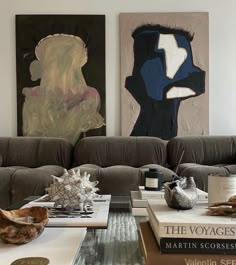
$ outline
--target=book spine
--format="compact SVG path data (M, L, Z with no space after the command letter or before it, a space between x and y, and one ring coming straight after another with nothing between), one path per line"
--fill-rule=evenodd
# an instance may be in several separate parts
M156 194L141 194L141 199L144 200L150 200L148 199L152 200L155 200L164 199L164 193L160 193L160 192Z
M219 238L223 239L232 240L236 240L236 227L234 223L228 224L220 224L222 225L204 223L200 224L196 223L193 224L189 223L183 224L175 223L177 224L169 223L164 223L158 222L155 215L154 215L152 210L148 206L147 210L148 210L149 219L153 226L155 226L155 232L158 234L159 238L189 238L193 239L195 238L214 239L218 240Z
M177 253L210 254L224 254L235 255L236 253L236 240L226 239L202 239L178 238L160 238L159 243L159 245L161 253Z
M132 214L134 216L146 216L147 218L148 214L146 208L131 208Z
M176 265L232 265L236 264L236 259L234 256L221 254L212 256L212 254L206 254L202 255L196 254L171 254L173 255L165 254L160 254L156 259L156 263L153 263L153 257L150 263L148 259L148 263L147 261L146 265L160 264L171 265L175 264Z

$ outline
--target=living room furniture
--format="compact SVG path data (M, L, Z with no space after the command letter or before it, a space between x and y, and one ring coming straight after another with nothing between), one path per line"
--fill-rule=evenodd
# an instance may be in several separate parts
M128 264L145 265L139 245L138 238L138 230L139 222L147 220L145 217L141 218L132 216L129 206L129 201L125 200L119 200L119 202L115 199L110 207L108 225L107 229L92 229L88 228L86 236L79 252L76 259L75 263L72 265L97 264L95 265L114 264L119 265Z
M0 208L6 208L30 195L43 195L45 192L45 188L49 185L52 180L51 175L60 176L63 172L64 168L69 168L72 160L72 145L67 141L61 138L41 137L0 137L0 196Z
M91 179L99 181L98 187L101 194L110 194L113 196L129 196L131 190L135 191L140 186L144 186L145 176L145 172L151 168L157 168L163 175L163 181L169 181L176 171L179 176L193 176L198 188L208 192L208 174L216 174L223 175L236 174L236 136L193 136L175 137L169 140L168 142L155 137L142 137L96 136L84 138L78 141L74 147L67 141L61 138L43 137L0 137L0 208L6 208L16 202L21 200L30 195L43 195L52 180L51 175L59 176L63 174L63 168L70 169L78 167L83 171L87 171L91 175Z
M87 233L80 249L76 254L72 264L74 265L97 264L95 265L114 264L119 265L128 264L145 265L139 246L138 237L138 227L140 222L148 220L146 217L136 217L132 216L130 208L130 198L125 196L121 197L112 196L109 212L108 224L107 229L87 228ZM14 205L13 208L17 208L22 206L32 200L36 199L36 197L29 197ZM43 247L40 252L40 256L47 257L48 251ZM47 227L44 229L62 229L62 232L69 227L62 227L58 228L54 227ZM40 242L32 241L33 245L39 247ZM65 244L65 248L70 248L70 244L69 242ZM38 239L43 242L43 234ZM77 238L76 230L73 237ZM75 245L71 248L74 249Z
M140 186L144 186L144 182L145 178L144 173L150 168L157 168L160 173L163 174L163 181L171 180L171 176L175 174L171 169L166 168L167 163L166 141L160 139L155 137L135 137L95 136L81 139L74 148L74 156L73 167L79 167L83 171L87 171L94 179L99 181L98 187L101 194L110 194L114 196L129 196L131 190L135 191Z
M167 146L167 157L168 162L171 167L178 175L183 176L193 176L196 184L198 188L208 192L208 174L216 174L224 176L228 176L231 174L236 174L236 136L181 136L175 137L169 140Z

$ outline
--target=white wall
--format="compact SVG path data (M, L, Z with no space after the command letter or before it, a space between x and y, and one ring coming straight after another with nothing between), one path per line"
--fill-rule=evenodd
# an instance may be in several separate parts
M213 0L150 0L85 0L42 0L38 1L26 0L0 0L0 32L1 36L0 49L0 79L1 83L0 90L0 136L15 136L17 123L16 120L16 86L15 43L15 14L106 14L106 113L107 135L120 135L120 68L119 64L120 60L119 55L119 13L124 12L183 12L204 11L209 12L210 24L210 98L209 106L210 108L210 134L236 134L236 74L234 74L236 70L236 10L236 0L219 1Z

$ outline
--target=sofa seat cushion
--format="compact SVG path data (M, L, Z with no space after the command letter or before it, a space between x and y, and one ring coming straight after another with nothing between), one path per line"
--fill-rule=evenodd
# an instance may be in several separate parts
M230 174L236 174L236 164L232 165L226 165L224 166L227 170L229 173Z
M163 175L163 181L170 181L172 176L176 174L173 171L160 165L154 164L148 164L138 168L125 165L117 165L106 167L101 167L96 165L90 164L84 164L80 166L72 169L77 170L79 167L82 175L85 171L91 175L90 181L98 180L99 182L98 186L100 194L110 194L114 196L129 196L132 189L134 191L139 189L139 186L145 186L145 172L151 168L157 168Z
M100 168L99 172L98 181L99 181L98 188L100 189L100 193L103 194L110 194L114 196L126 196L130 195L130 190L137 190L141 179L142 177L142 171L137 168L132 167L128 166L118 165L114 165L116 166L112 166L104 168Z
M64 168L60 166L54 165L46 165L48 166L43 166L36 168L29 168L19 167L21 168L9 167L3 168L5 172L8 172L8 177L9 185L8 189L10 193L11 199L10 204L13 204L22 200L29 196L33 195L38 196L45 194L45 188L49 186L52 181L52 175L60 176L64 173Z
M0 200L0 208L6 209L6 208L10 206L11 202L11 187L10 189L11 181L11 176L15 173L16 169L9 167L6 168L0 167L0 195L1 193Z
M207 192L208 190L208 175L211 174L216 174L225 176L229 175L228 165L218 165L210 166L192 163L185 163L180 165L176 173L180 176L193 176L197 187Z

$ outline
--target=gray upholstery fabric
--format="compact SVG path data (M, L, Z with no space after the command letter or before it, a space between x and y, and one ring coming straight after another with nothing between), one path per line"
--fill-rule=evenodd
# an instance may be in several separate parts
M139 167L146 164L157 164L164 165L166 162L166 142L158 138L152 137L111 137L96 136L94 137L89 137L81 139L75 147L74 152L74 166L85 164L93 164L98 165L102 167L106 167L116 165L125 165L135 167Z
M183 158L181 163L194 163L206 165L214 165L224 163L226 164L235 163L236 151L236 136L185 136L181 137L175 137L170 140L167 145L168 163L172 166L177 166L180 159L182 153L184 152Z
M85 171L91 175L90 181L91 179L92 181L96 180L100 181L97 187L99 188L99 193L104 194L111 194L115 196L120 196L124 195L125 196L130 195L130 190L137 190L139 185L144 186L145 184L145 171L149 171L149 168L158 168L161 173L162 173L163 177L163 181L171 181L171 177L176 174L171 170L160 165L154 164L148 164L138 168L128 166L124 165L116 165L104 168L93 164L84 164L73 169L81 168L80 169L82 175Z
M184 137L176 137L171 139L167 144L168 162L174 170L176 170L178 175L183 176L193 176L195 180L197 187L203 190L208 191L208 174L216 174L225 176L236 173L236 163L235 159L236 153L236 136L186 136ZM181 153L183 155L179 168L178 165L181 157Z
M64 173L63 172L64 168L60 166L54 165L47 165L49 166L44 166L36 168L23 168L19 169L12 175L11 182L11 203L15 203L29 196L33 195L41 195L45 194L45 188L49 186L52 182L52 178L51 175L60 176Z
M68 141L61 138L45 137L0 137L0 150L3 160L0 170L0 208L7 208L13 203L22 200L28 196L33 195L42 195L45 193L45 189L52 180L51 175L60 176L63 172L64 168L69 168L71 164L73 147Z
M197 164L191 163L185 163L180 165L177 173L181 176L193 176L197 187L202 190L207 191L208 191L208 175L211 174L218 174L223 176L227 176L229 173L225 167L221 166L210 166Z
M0 137L0 151L3 158L3 162L2 166L17 166L34 167L38 167L44 165L60 165L66 168L69 168L71 164L72 149L72 145L66 140L61 138L43 137Z
M11 203L11 177L14 173L17 170L14 168L4 168L0 167L0 208L6 209L4 208L8 207Z
M81 139L74 149L74 166L78 166L81 168L81 172L86 171L91 174L92 178L99 181L98 187L101 194L111 194L116 196L129 195L131 190L138 190L138 186L143 185L145 180L144 173L146 171L151 167L158 167L163 174L165 180L170 180L174 172L162 166L166 164L166 142L158 138L150 137L104 137L98 136L96 137L89 137Z

